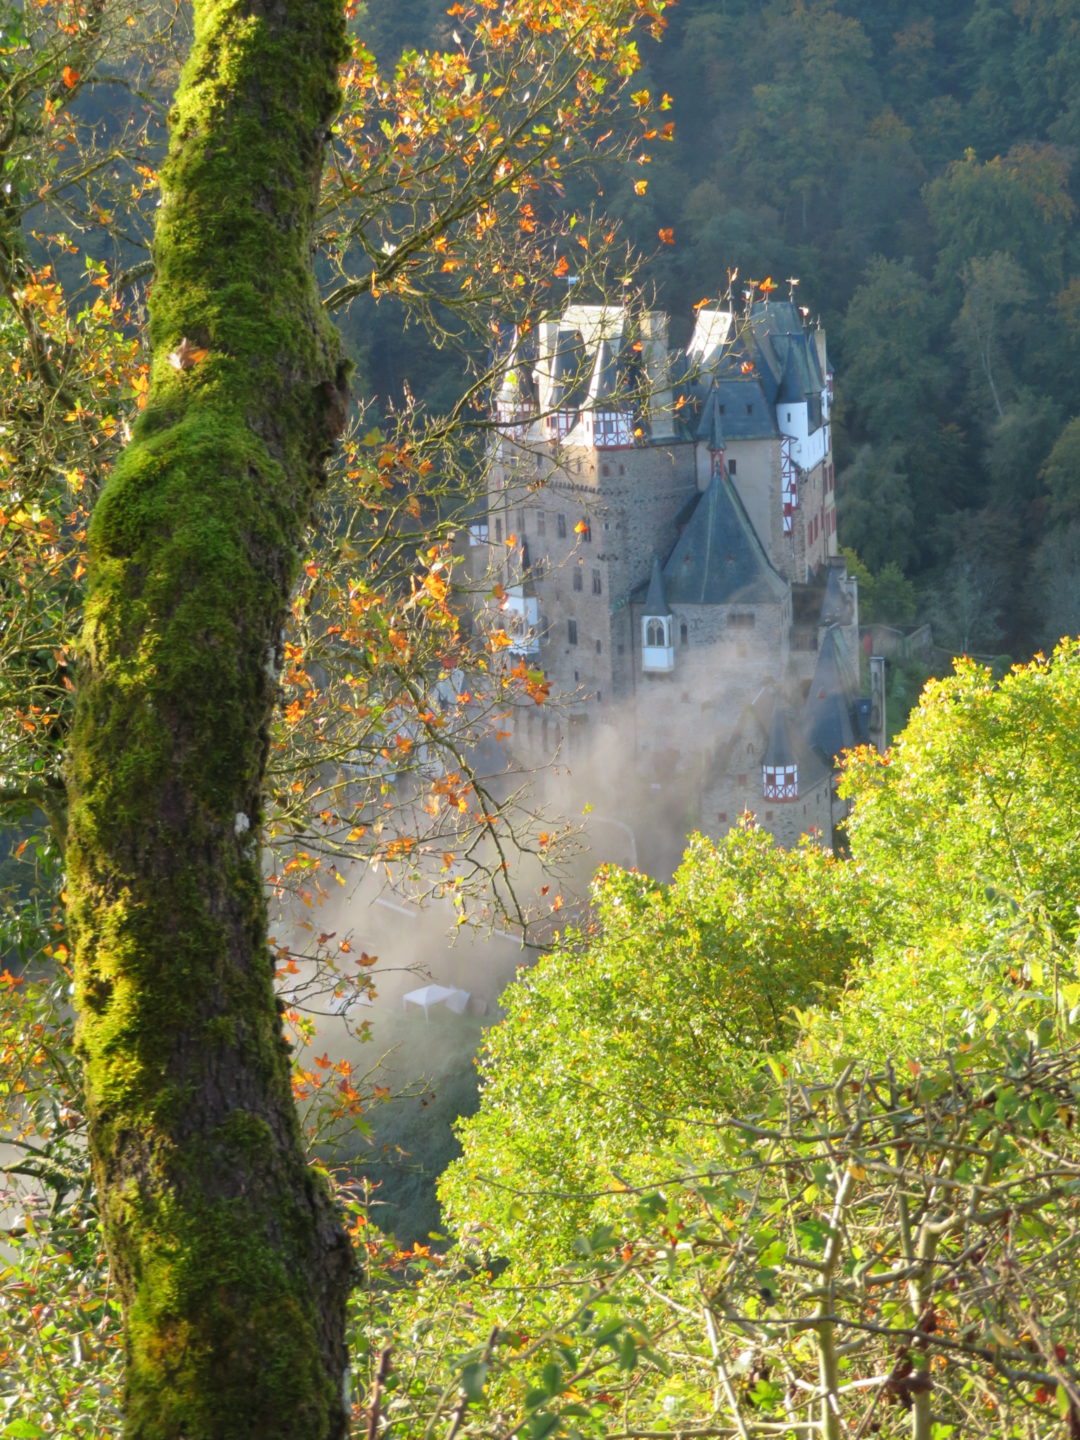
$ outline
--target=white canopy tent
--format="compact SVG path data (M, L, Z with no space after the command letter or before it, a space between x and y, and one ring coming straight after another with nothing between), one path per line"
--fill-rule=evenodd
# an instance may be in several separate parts
M406 993L402 997L403 1010L407 1012L410 1004L423 1009L426 1018L429 1017L429 1009L432 1005L443 1004L455 1014L463 1014L470 1000L469 992L456 988L432 984Z

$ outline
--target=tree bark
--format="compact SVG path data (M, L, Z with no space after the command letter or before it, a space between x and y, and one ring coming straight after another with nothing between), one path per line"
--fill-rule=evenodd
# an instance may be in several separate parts
M344 399L345 375L336 336L323 317L310 267L313 217L345 40L340 0L195 0L196 40L176 99L155 252L151 313L152 379L149 403L95 510L90 536L91 577L70 768L69 900L76 943L78 1042L84 1065L94 1173L126 1329L126 1435L142 1440L336 1439L346 1431L344 1309L351 1268L350 1248L326 1192L304 1159L272 979L258 841L268 733L276 692L274 666L299 547Z

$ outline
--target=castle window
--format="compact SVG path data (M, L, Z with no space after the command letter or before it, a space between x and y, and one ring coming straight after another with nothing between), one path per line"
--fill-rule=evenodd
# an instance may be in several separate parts
M727 467L729 475L736 475L736 463L735 459L729 459L727 463Z
M578 641L578 632L577 621L572 618L567 621L567 632L568 644L577 646ZM575 680L578 678L575 672Z
M501 543L503 538L503 527L501 518L496 518L494 523L495 525L495 534L496 542Z
M601 474L605 477L610 476L610 465L605 462L601 464Z
M602 653L602 640L597 639L595 643L595 650L598 655Z
M718 823L725 824L728 822L728 812L724 811L718 812Z
M619 476L625 476L625 466L622 464L618 464L618 472Z
M559 512L556 517L557 538L567 538L567 523L565 514Z
M646 646L652 648L662 648L668 645L668 622L664 619L656 617L651 617L646 620Z
M753 404L746 404L746 413L748 416L753 414Z
M680 623L680 643L684 646L688 644L688 627L686 623Z
M542 537L546 536L546 514L542 511L537 512L537 534Z
M726 412L726 407L724 403L720 403L717 408L720 415L724 415Z
M748 777L747 773L738 773L735 778L737 786L746 786L748 782Z
M592 574L592 593L599 596L602 592L602 586L601 571L593 569Z
M602 703L602 692L597 690L596 695L596 699L598 703Z
M576 568L573 573L573 590L580 593L583 589L583 576L581 568Z
M526 518L524 509L519 509L517 513L517 529L519 537L524 536L526 528Z
M488 525L485 521L469 525L469 540L470 546L475 547L487 544L489 532Z
M588 522L580 522L584 527L578 531L582 543L591 543L591 528Z
M728 619L729 626L736 629L747 629L754 628L756 623L756 615L752 612L730 612Z
M775 801L787 801L796 800L799 796L797 765L792 764L777 766L763 765L762 798Z

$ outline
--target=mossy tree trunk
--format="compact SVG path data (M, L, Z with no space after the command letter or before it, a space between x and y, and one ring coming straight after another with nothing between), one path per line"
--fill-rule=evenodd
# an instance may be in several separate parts
M92 571L70 771L69 891L76 944L80 1052L84 1060L93 1163L113 1270L126 1314L126 1434L139 1440L239 1440L244 1437L326 1440L343 1434L344 1304L350 1273L350 1248L324 1191L304 1162L271 974L258 840L276 655L302 534L343 403L344 374L336 338L321 312L310 268L312 223L344 41L341 0L195 0L196 38L175 104L155 255L151 316L153 371L149 404L95 511L91 532Z

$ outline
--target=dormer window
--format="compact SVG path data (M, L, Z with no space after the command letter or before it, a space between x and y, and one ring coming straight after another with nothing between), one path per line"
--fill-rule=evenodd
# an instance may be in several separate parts
M577 419L577 412L572 410L559 409L552 412L545 417L544 423L548 434L559 440L564 439L574 427Z
M647 615L642 619L642 669L648 673L670 673L674 668L674 652L671 635L672 619L670 615L663 616Z
M631 445L633 441L633 429L631 417L624 412L609 410L597 410L594 415L592 423L593 441L597 448L619 448Z
M763 798L767 800L780 801L790 801L798 799L798 777L797 764L779 766L763 765Z

